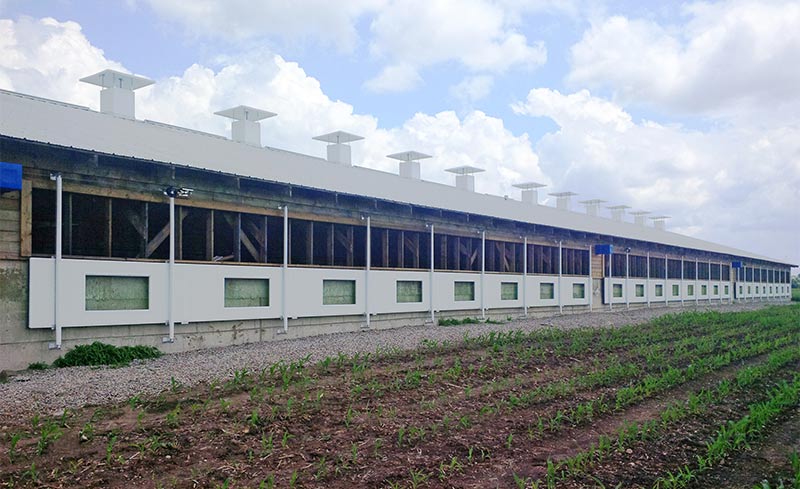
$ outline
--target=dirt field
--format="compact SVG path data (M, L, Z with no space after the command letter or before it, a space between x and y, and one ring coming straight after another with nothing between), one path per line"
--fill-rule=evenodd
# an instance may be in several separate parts
M782 480L789 488L800 474L800 463L793 464L800 440L800 305L733 313L701 312L665 316L646 324L628 327L491 333L451 342L426 342L416 350L347 355L332 353L322 361L279 362L261 370L238 370L232 378L187 388L175 381L170 389L156 396L136 396L121 404L84 407L53 418L22 415L0 421L0 487L460 487L647 487L751 487L765 479L775 488Z

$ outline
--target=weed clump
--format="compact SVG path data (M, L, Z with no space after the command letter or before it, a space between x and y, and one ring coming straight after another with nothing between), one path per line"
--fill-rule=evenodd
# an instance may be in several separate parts
M103 365L122 366L129 364L132 360L139 359L149 359L161 357L162 352L155 347L139 345L118 347L100 342L95 342L88 345L79 345L54 361L53 366L59 368L63 367L82 366L99 366Z
M49 368L49 365L45 363L41 362L35 362L28 365L28 370L45 370Z

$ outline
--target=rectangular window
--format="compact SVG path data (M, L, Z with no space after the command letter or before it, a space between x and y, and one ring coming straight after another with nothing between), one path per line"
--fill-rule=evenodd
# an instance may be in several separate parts
M719 295L719 287L718 285L714 285L713 288L713 295Z
M454 282L454 301L475 301L475 283L471 281L467 282Z
M758 294L759 294L759 286L755 286L755 293Z
M422 303L422 281L396 281L396 299L398 303Z
M585 284L578 283L574 283L572 293L573 299L584 299L585 297Z
M554 299L554 283L540 283L540 299Z
M687 295L690 296L694 296L694 285L688 285L687 288Z
M224 307L264 307L269 306L269 279L239 278L225 278L224 303Z
M615 298L619 298L623 297L623 288L622 284L613 284L613 297Z
M708 292L707 289L707 285L701 285L701 294L702 296L706 296Z
M501 282L501 300L518 300L518 282Z
M663 297L664 293L663 285L661 284L656 284L655 287L655 296L658 297Z
M747 288L747 294L751 294L752 292L752 286L748 285Z
M644 297L645 288L643 284L635 284L635 296L638 297Z
M673 284L672 287L672 296L675 297L679 296L680 295L679 290L679 285L677 284Z
M323 280L323 305L335 305L356 304L356 282L353 280Z
M724 295L728 295L729 293L729 286L727 285L725 285L723 291L724 289Z
M117 310L149 310L149 277L121 276L96 276L86 275L85 280L85 310L90 311Z

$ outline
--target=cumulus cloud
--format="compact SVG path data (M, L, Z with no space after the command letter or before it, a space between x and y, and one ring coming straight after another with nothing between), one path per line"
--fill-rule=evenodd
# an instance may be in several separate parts
M545 135L535 146L542 169L564 190L576 191L584 198L600 198L674 216L669 226L673 230L745 249L753 249L756 243L763 254L797 260L797 250L787 249L787 244L797 240L798 210L792 203L800 200L800 126L766 129L754 127L730 126L703 132L676 125L664 125L645 120L636 122L622 107L583 90L571 95L548 89L533 89L525 101L514 104L515 113L550 118L558 124L558 130ZM764 243L763 235L767 231L778 239Z
M280 0L253 1L247 0L193 0L189 2L177 0L148 0L150 7L162 17L180 23L192 36L203 37L211 36L227 40L238 41L254 38L274 37L288 41L308 40L336 45L341 51L351 51L359 41L355 24L361 16L379 7L384 0L349 0L345 2L333 2L325 0L298 0L289 2Z
M470 104L479 100L487 96L490 92L494 82L494 77L487 75L480 75L476 76L471 76L466 78L459 83L450 88L450 94L464 104Z
M443 172L444 168L462 164L481 166L488 170L487 177L477 184L479 191L501 194L519 177L545 179L538 167L538 160L526 135L516 136L506 128L501 120L476 111L461 117L450 111L431 115L419 113L399 126L391 128L379 127L377 119L369 114L356 114L352 105L330 99L315 78L308 76L300 66L268 51L221 59L222 68L215 69L198 64L188 67L183 73L160 80L153 86L137 91L137 118L149 119L220 134L229 134L229 121L212 113L241 103L277 112L279 116L262 122L262 141L268 145L323 157L325 151L324 144L311 140L312 136L343 129L366 137L365 141L352 145L355 164L396 172L396 161L387 159L386 154L412 149L436 155L423 163L423 178L450 184L450 175ZM96 87L77 82L79 78L108 67L125 71L125 66L105 58L103 52L90 44L83 35L78 24L45 19L38 21L23 19L19 21L0 21L0 34L4 55L0 62L0 87L98 108L100 92Z
M535 68L546 62L546 50L542 42L529 43L525 36L515 30L514 21L519 19L513 10L505 9L500 5L482 0L414 0L399 2L391 2L378 12L372 22L370 29L373 36L369 45L371 53L379 59L386 59L391 67L406 67L406 75L413 69L415 73L428 66L454 60L469 71L501 73L513 67ZM377 91L399 91L396 87L386 82L386 71L367 82L367 87ZM407 84L397 84L401 89L412 85Z
M737 0L729 2L698 2L683 6L683 23L676 25L662 25L650 20L614 16L596 20L571 50L572 67L567 79L573 86L611 89L619 100L658 106L686 113L736 117L746 111L749 117L794 117L800 104L800 72L797 62L800 57L800 6L797 2L781 0L766 2L751 0Z

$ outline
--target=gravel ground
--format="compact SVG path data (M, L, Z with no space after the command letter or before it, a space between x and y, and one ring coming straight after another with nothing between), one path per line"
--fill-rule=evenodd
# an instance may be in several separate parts
M225 379L244 367L251 371L258 371L282 359L289 360L299 359L311 354L312 362L339 353L374 352L379 348L414 349L424 339L457 342L461 340L465 332L475 336L493 330L499 331L520 330L529 331L552 326L566 329L581 327L608 327L645 322L652 318L685 310L706 310L735 311L757 309L766 304L711 305L624 310L566 315L513 321L505 324L476 324L450 327L412 326L399 329L332 334L305 338L257 343L166 355L158 359L120 368L79 367L23 372L10 378L8 383L0 384L0 420L36 412L58 415L65 409L125 401L135 395L151 396L170 388L173 377L187 387L215 379Z

